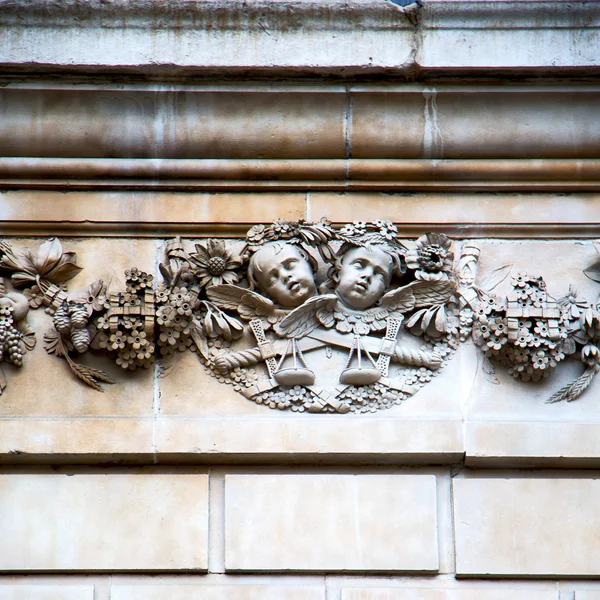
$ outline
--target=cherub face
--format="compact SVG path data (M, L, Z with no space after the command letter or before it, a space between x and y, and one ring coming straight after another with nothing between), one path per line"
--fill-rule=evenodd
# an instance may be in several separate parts
M260 291L281 306L288 308L294 308L300 305L306 300L316 294L316 287L312 270L307 260L302 257L298 249L289 244L275 242L266 244L253 256L254 268L254 277Z
M356 310L364 310L372 306L380 299L387 289L391 280L393 267L391 258L381 250L374 248L369 249L361 247L350 249L344 256L339 274L339 282L335 291L342 302L349 307Z

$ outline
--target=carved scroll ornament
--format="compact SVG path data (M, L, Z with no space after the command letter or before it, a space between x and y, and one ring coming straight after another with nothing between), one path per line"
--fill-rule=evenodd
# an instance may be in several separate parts
M0 270L10 275L13 286L23 292L8 292L0 284L0 348L2 360L20 367L25 352L32 349L36 340L25 320L28 310L45 306L53 325L44 335L45 350L65 359L73 374L98 391L103 383L115 383L106 373L78 358L90 351L105 353L126 371L158 365L162 376L170 374L181 351L195 351L205 372L241 393L245 398L269 408L299 412L372 412L402 403L442 371L460 344L471 337L483 351L486 372L493 373L492 361L507 367L510 374L528 382L547 376L565 357L578 355L587 368L582 376L550 398L551 402L578 398L600 368L600 316L597 308L578 298L573 290L559 301L549 297L543 279L516 274L512 279L513 292L503 299L491 294L494 286L509 275L510 266L499 268L486 283L476 284L479 248L465 241L456 257L451 240L441 233L428 233L412 243L401 241L392 222L356 222L335 230L326 222L280 222L252 227L243 241L205 240L187 250L178 238L166 244L166 261L160 265L161 282L134 267L126 271L126 288L114 291L101 279L80 291L68 292L67 283L81 271L74 253L65 252L56 238L41 245L35 256L30 250L17 254L7 242L0 243Z

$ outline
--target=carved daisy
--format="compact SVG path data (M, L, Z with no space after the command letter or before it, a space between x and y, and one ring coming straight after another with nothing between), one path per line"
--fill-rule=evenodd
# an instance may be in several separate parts
M235 271L241 267L243 260L239 255L227 249L224 240L219 240L211 239L207 241L206 247L200 244L196 244L196 253L189 255L192 262L192 269L199 281L199 286L208 288L218 284L227 283L231 284L239 281L240 275Z

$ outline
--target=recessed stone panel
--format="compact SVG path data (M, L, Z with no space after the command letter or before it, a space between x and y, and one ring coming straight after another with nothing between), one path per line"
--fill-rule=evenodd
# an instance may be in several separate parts
M7 474L0 476L0 571L56 571L205 570L207 566L208 496L208 479L205 474L124 474Z
M225 562L227 571L397 571L432 572L438 569L436 500L435 477L431 475L227 475L225 486Z
M508 600L557 600L557 591L501 588L494 586L494 589L476 588L457 589L427 588L377 589L346 589L342 590L341 600Z
M303 587L291 585L261 585L245 584L225 585L181 584L157 584L149 585L121 584L115 583L111 588L111 600L252 600L324 600L324 588L312 587Z
M457 574L461 576L566 577L600 577L600 566L597 559L600 528L597 507L600 500L600 482L592 479L482 478L454 479L454 497Z
M94 600L94 587L91 585L26 585L0 585L0 600Z

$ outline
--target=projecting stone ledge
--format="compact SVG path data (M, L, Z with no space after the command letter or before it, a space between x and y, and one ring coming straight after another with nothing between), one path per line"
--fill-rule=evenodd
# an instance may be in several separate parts
M105 71L168 76L205 73L234 74L286 72L290 74L332 73L343 76L388 74L413 75L420 71L459 70L514 70L550 72L599 67L595 38L600 18L600 7L594 2L464 2L453 0L424 1L407 8L383 0L252 2L221 0L159 3L150 1L65 3L40 0L19 0L5 4L0 11L2 68L9 71Z

